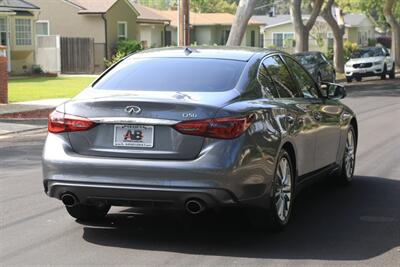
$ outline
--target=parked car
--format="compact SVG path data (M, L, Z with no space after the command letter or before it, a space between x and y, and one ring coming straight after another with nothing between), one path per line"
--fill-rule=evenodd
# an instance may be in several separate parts
M79 95L59 107L49 116L48 127L49 132L43 152L44 189L48 196L61 199L70 215L80 220L94 220L104 217L112 205L131 206L148 206L186 211L190 214L197 214L212 208L239 205L261 211L258 222L270 223L275 229L284 227L289 221L296 193L305 183L322 175L335 174L337 180L346 183L352 180L355 163L358 130L356 117L352 110L339 101L345 94L344 87L334 84L325 84L320 88L305 69L289 55L283 52L237 48L176 48L149 50L132 55L110 68Z
M295 53L293 56L306 68L317 82L319 85L323 82L330 82L334 83L336 80L336 74L334 66L328 60L323 53L315 51L311 51L309 52Z
M349 61L346 62L345 67L345 73L347 82L352 82L353 78L358 81L362 81L362 77L379 76L384 80L388 74L391 79L395 79L395 62L391 57L387 49L382 47L368 47L360 49L352 54Z

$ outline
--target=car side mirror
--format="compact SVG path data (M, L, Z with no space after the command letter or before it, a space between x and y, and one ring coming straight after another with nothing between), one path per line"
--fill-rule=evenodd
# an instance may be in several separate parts
M386 55L387 56L389 57L390 55L391 54L387 52Z
M323 94L326 98L333 99L341 99L345 98L347 94L344 86L338 84L326 82L323 82L320 87Z

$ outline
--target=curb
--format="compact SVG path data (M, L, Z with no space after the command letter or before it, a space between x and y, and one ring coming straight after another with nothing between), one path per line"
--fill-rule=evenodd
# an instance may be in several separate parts
M22 130L6 133L1 134L0 132L0 137L3 137L8 135L12 135L20 133L24 133L33 131L42 130L46 129L48 127L36 127L38 128L33 128L25 130Z
M46 109L41 109L26 111L8 113L4 114L0 114L0 119L30 119L28 120L35 119L42 119L46 118L47 120L48 115L56 108L44 108Z

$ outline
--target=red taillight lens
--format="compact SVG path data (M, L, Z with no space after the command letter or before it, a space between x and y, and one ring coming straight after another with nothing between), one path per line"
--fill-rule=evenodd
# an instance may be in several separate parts
M252 115L244 117L230 117L201 120L186 121L178 123L174 127L176 130L184 134L216 138L221 139L231 139L235 138L239 136L248 129L253 119Z
M89 129L95 126L95 123L86 118L67 114L54 110L49 116L48 121L48 131L52 133L72 132L79 131L84 131Z

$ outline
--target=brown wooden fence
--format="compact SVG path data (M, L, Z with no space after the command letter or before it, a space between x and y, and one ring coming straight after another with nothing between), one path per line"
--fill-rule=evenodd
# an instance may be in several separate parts
M94 73L94 38L77 38L61 37L61 72L68 74L80 74Z

